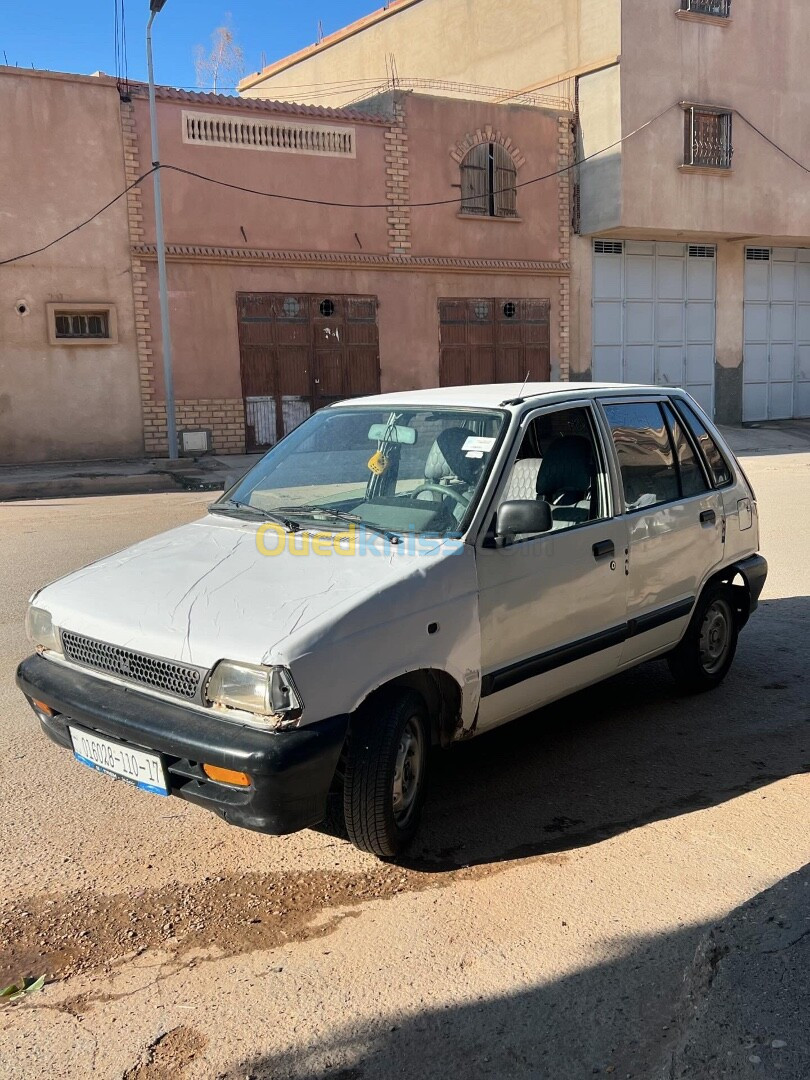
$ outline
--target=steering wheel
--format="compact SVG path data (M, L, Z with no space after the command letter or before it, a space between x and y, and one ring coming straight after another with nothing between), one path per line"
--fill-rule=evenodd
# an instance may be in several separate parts
M445 487L436 483L426 483L409 493L409 497L416 499L423 492L431 492L440 495L442 499L446 496L450 496L460 504L465 510L469 504L469 497L466 498L460 493L451 488Z

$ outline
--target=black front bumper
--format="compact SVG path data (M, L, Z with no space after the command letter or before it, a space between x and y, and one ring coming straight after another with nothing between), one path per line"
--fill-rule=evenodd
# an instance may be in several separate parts
M274 733L237 725L172 702L159 700L34 655L19 664L15 681L27 698L42 701L54 711L54 717L45 717L35 709L45 734L55 743L73 751L67 725L69 721L99 734L163 756L172 793L212 811L232 824L271 834L289 833L317 824L325 817L327 796L334 777L348 727L348 715L338 715L296 730ZM243 772L251 778L251 787L239 787L209 780L201 769L203 763Z

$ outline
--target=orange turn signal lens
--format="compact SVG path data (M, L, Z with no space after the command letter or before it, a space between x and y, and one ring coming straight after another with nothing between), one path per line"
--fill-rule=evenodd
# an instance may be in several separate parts
M202 768L207 777L215 781L243 787L250 786L250 779L248 775L242 772L236 771L207 764L203 764Z
M31 699L31 703L36 709L49 717L53 717L55 715L53 709L45 703L36 699Z

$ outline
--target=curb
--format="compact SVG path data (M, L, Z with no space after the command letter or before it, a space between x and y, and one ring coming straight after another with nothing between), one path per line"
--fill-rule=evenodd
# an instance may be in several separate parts
M47 480L0 482L0 502L127 494L161 493L182 490L172 476L155 473L131 476L70 477Z

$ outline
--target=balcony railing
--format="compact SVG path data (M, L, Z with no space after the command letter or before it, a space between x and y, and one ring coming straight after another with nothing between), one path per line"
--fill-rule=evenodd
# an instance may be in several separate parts
M681 10L706 15L724 18L729 18L731 10L731 0L681 0Z

